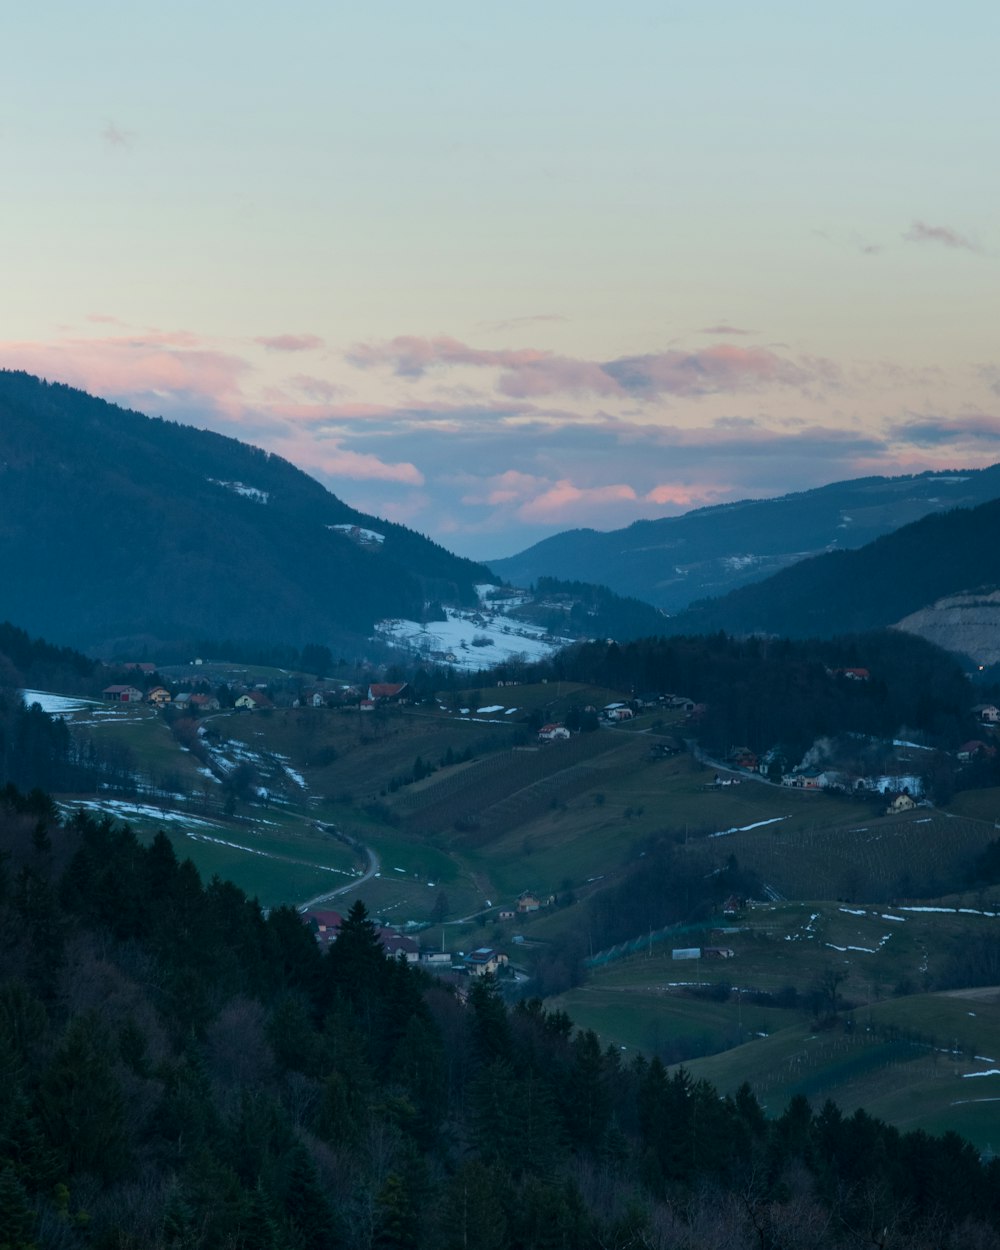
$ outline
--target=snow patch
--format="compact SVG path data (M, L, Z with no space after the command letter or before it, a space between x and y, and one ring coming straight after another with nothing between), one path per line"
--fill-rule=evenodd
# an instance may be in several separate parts
M51 715L67 713L88 709L95 706L101 706L98 701L61 695L48 692L24 689L20 691L21 696L28 707L38 703L44 712Z
M226 481L209 477L207 481L225 488L241 496L262 504L269 503L269 492L255 488L238 481Z
M379 545L383 544L385 540L385 535L375 531L361 527L348 524L326 525L329 530L343 533L358 542Z
M771 818L741 827L735 827L708 835L711 839L729 835L738 832L748 831L782 821L789 818L787 815L781 817Z

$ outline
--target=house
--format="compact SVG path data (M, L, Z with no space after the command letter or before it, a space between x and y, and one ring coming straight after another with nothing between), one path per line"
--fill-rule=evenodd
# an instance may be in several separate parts
M142 703L144 695L142 691L130 685L112 685L103 689L102 696L104 701L122 703Z
M519 897L517 901L517 912L523 914L538 911L541 906L541 902L539 898L529 891L525 891Z
M359 705L359 710L363 712L373 712L375 709L375 701L371 699L363 699Z
M157 667L154 663L146 662L127 662L120 666L124 671L131 672L139 672L147 675L151 675L157 671Z
M896 795L885 811L886 816L912 810L916 807L916 802L909 794L905 792Z
M146 701L157 706L161 706L171 702L171 696L169 691L165 688L161 686L157 686L148 691L146 695Z
M194 707L203 712L210 711L217 711L221 708L218 698L213 695L201 693L190 694L189 705Z
M962 762L968 762L979 757L992 758L996 753L996 749L990 746L981 740L970 740L959 747L957 754L957 759Z
M408 684L404 683L375 683L370 685L368 689L368 699L374 702L380 702L397 701Z
M726 959L733 958L735 954L734 949L727 947L706 947L702 948L702 956L707 959Z
M499 912L498 916L499 922L513 920L516 915L515 911L510 909L504 909Z
M782 777L781 782L782 786L807 790L817 790L822 789L818 775L798 774L787 774Z
M624 706L615 706L604 709L602 715L605 720L609 722L620 722L634 718L634 713L631 708Z
M235 708L243 710L263 710L273 708L273 704L269 698L261 692L256 690L250 690L239 696L235 701Z
M735 766L752 771L756 771L758 766L758 758L756 754L747 747L735 747L730 753L730 760Z
M972 710L979 720L985 724L995 724L1000 723L1000 709L995 705L989 704L987 705L977 705Z
M325 948L332 944L337 938L343 919L340 913L332 910L310 908L302 914L302 919L313 931L319 945Z
M413 938L388 929L378 929L379 942L387 956L409 963L417 963L420 956L419 943Z
M539 742L546 742L569 739L571 735L569 730L559 723L551 723L542 726L539 730L537 737Z
M827 670L829 675L835 677L843 677L849 680L866 682L870 680L871 674L867 668L859 667L846 667Z
M492 948L483 947L470 953L465 960L470 975L479 976L494 974L503 966L508 964L508 956Z
M732 893L724 902L722 908L722 912L724 916L730 917L738 915L743 909L745 905L745 900Z

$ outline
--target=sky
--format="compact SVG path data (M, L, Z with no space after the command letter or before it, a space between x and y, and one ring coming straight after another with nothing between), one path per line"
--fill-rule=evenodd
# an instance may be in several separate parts
M0 364L71 384L132 408L230 434L288 457L358 509L407 524L466 556L503 557L568 527L609 529L732 499L773 495L864 475L982 466L1000 459L1000 72L1000 7L993 0L748 3L744 0L509 0L503 5L406 0L289 0L265 7L220 1L33 0L0 16L5 65L0 80Z

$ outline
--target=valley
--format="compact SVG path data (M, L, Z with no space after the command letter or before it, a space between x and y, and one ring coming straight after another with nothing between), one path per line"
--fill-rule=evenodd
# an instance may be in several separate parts
M347 907L359 897L382 923L417 937L423 951L451 954L487 947L504 951L517 975L608 1045L679 1063L731 1093L746 1079L763 1104L777 1110L796 1092L866 1109L904 1127L956 1128L984 1150L992 1141L989 1103L1000 1091L1000 968L988 975L1000 916L1000 890L961 890L970 865L997 837L1000 790L964 790L950 803L887 815L884 800L782 786L756 773L695 758L689 712L657 704L620 723L594 718L592 731L540 743L537 728L629 702L631 692L577 681L539 681L448 690L420 702L376 702L374 706L279 706L256 711L210 711L179 723L145 704L115 706L29 691L65 720L71 731L117 744L131 763L135 795L59 794L61 810L101 811L129 824L145 843L161 828L203 876L230 879L268 908L283 904ZM691 895L686 923L661 924L656 883L682 877ZM731 955L673 958L680 950L731 951ZM622 915L622 891L630 895L634 919Z

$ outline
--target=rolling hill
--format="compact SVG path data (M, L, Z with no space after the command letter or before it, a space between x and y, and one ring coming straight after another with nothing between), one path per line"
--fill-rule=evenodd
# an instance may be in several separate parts
M636 522L625 529L604 533L588 529L567 531L547 539L512 557L486 561L498 576L525 586L541 577L580 578L606 585L619 594L637 597L673 613L704 597L722 595L740 586L759 581L810 556L827 551L857 549L928 514L977 505L1000 496L1000 464L986 469L891 478L872 477L842 482L769 500L751 500L699 509L678 517Z
M490 579L486 568L452 554L408 528L359 513L284 459L230 438L123 409L63 385L50 384L22 372L3 371L0 380L0 614L34 633L88 649L211 637L297 644L335 642L347 636L367 635L378 618L400 616L422 619L428 601L475 603L474 584Z

